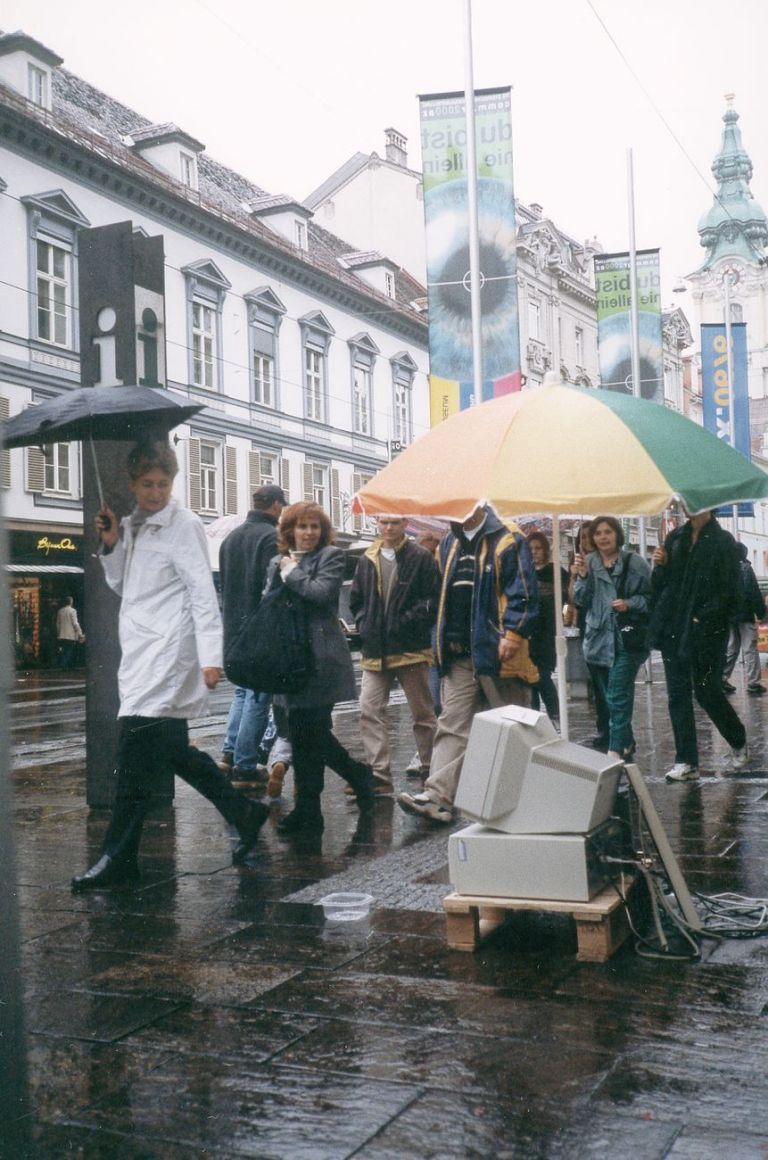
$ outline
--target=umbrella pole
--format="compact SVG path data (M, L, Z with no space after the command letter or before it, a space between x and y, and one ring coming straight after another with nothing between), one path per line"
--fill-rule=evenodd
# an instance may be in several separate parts
M99 469L94 440L91 434L89 441L94 469L95 479L97 487L100 508L104 508L104 500L103 489Z
M560 556L560 525L559 516L553 514L552 521L553 546L552 548L555 600L556 635L555 639L557 668L557 678L561 737L565 740L569 739L566 666L567 652L567 642L564 635L563 614L563 596Z

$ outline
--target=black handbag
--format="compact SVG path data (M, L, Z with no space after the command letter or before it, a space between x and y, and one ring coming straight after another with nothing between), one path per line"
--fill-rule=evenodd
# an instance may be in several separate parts
M615 613L616 621L622 643L625 650L632 653L647 654L649 650L648 630L649 626L649 616L645 613L627 611ZM621 572L616 589L617 597L624 599L624 590L631 557L627 554L624 558Z
M301 692L307 685L313 672L313 659L309 635L309 628L305 601L278 580L276 585L265 593L258 607L247 619L225 652L224 665L228 679L239 686L263 693L290 694Z

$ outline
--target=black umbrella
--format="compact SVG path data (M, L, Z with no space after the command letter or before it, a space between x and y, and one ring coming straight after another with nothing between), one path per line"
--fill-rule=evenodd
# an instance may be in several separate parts
M101 386L75 389L39 406L30 407L6 422L3 434L3 445L6 449L80 440L90 441L100 501L103 505L103 495L93 441L98 440L127 440L141 438L151 426L166 432L204 408L199 404L180 404L165 390L139 386Z

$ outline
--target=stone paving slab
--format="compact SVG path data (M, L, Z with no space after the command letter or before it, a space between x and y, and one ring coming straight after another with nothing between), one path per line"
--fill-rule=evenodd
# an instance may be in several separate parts
M441 903L447 890L447 829L404 815L390 798L377 801L372 823L362 826L338 779L329 773L323 803L327 830L315 844L286 842L274 827L291 802L290 779L246 865L231 866L232 833L209 805L180 784L173 808L158 811L148 822L139 888L72 896L67 882L98 850L108 815L85 808L82 762L82 681L46 675L25 681L12 698L20 710L14 731L18 861L35 1149L28 1160L199 1160L203 1157L353 1160L537 1160L723 1160L767 1156L768 939L705 943L700 963L643 960L628 942L608 964L578 964L572 923L558 915L515 915L473 955L447 949ZM673 756L662 682L639 686L635 719L640 767L686 879L707 894L730 890L768 895L767 705L734 695L750 735L751 766L737 778L722 773L723 745L700 716L703 780L697 786L670 786L663 779ZM318 898L338 889L364 889L377 900L367 923L326 924ZM415 786L402 772L414 749L406 708L398 702L391 711L395 788ZM214 716L193 724L196 741L217 755L227 708L227 689L214 698ZM356 710L347 705L335 716L338 734L356 755L361 754ZM578 740L593 732L589 705L574 703L571 735Z

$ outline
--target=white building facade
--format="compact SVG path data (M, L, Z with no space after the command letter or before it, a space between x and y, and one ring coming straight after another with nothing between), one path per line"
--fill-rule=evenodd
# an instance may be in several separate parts
M327 510L343 544L365 530L349 508L353 492L388 461L392 443L407 444L429 423L427 334L425 316L412 303L424 296L423 287L380 254L365 254L314 223L311 212L288 196L272 196L206 155L202 144L174 125L153 125L63 69L60 57L21 32L0 37L0 232L0 418L80 385L78 321L78 239L82 229L130 220L135 231L164 238L167 386L177 396L206 408L174 433L182 470L175 486L180 499L208 521L249 511L252 491L261 483L280 482L291 501L313 498ZM82 491L79 447L59 443L43 452L36 448L1 453L0 478L10 545L18 659L46 661L46 630L60 595L77 589L76 573L40 571L77 566L82 548Z

